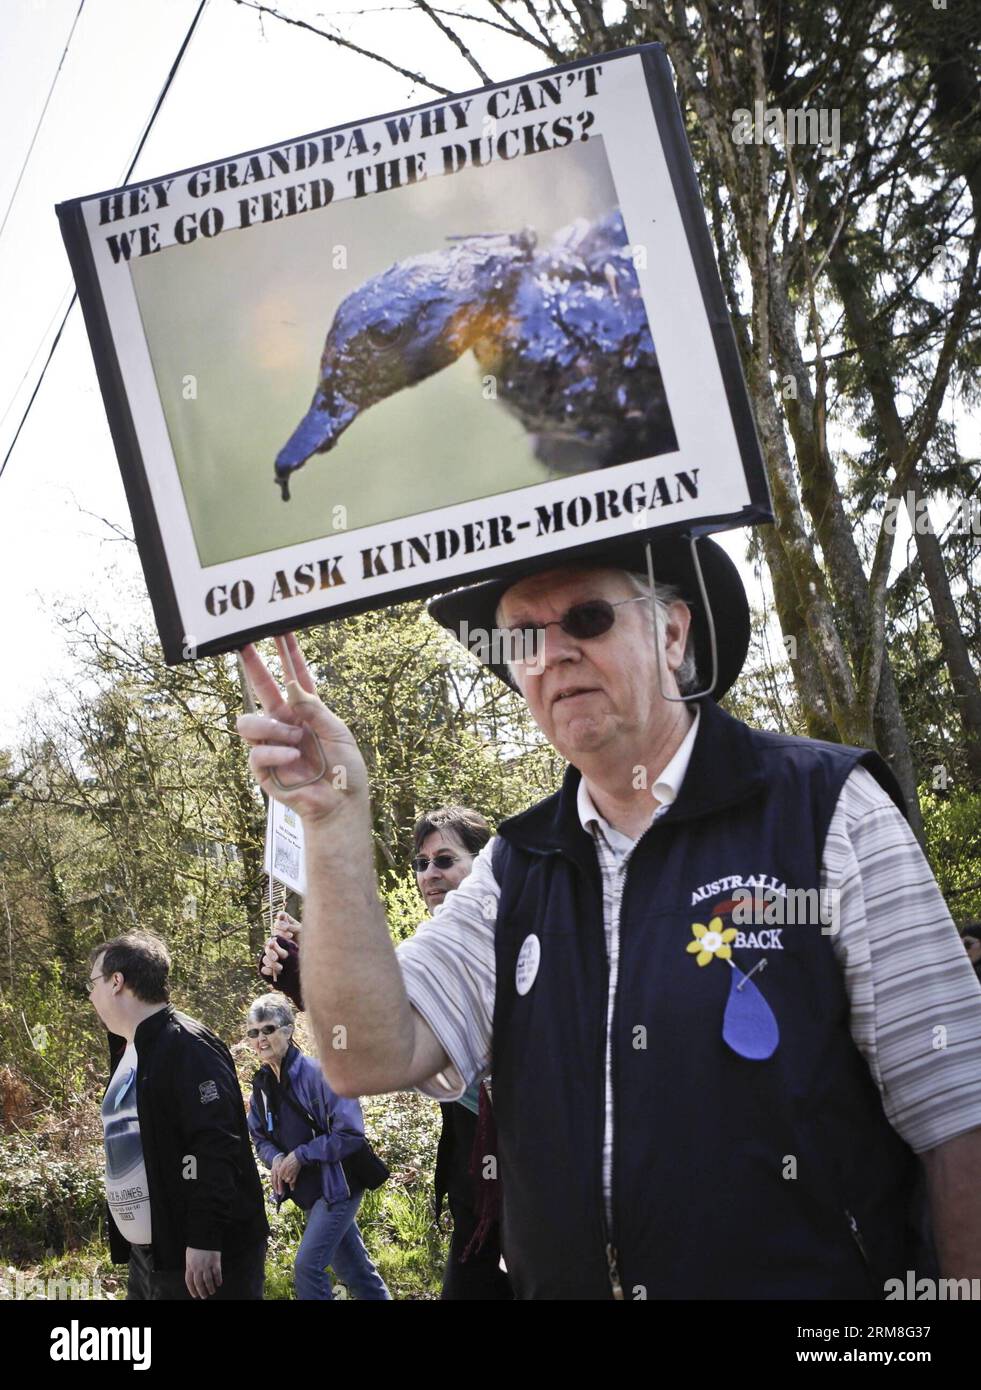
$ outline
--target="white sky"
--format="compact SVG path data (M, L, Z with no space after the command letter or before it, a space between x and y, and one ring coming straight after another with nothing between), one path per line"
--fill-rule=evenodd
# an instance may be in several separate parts
M0 746L14 741L22 713L50 678L70 675L70 665L49 605L59 595L125 622L135 609L106 576L110 567L121 566L129 589L144 592L135 550L114 538L100 517L130 532L130 520L80 311L76 305L21 438L0 483L0 638L8 658L0 693ZM5 453L46 354L73 283L53 207L56 202L119 186L198 0L87 0L0 245L0 413L11 406L0 427L0 457ZM315 36L228 0L210 0L133 177L140 180L424 100L433 94L399 75ZM6 208L78 6L78 0L4 0L0 8L0 126L4 134L0 184L0 218ZM480 85L476 74L426 17L382 0L281 0L285 12L317 24L326 20L352 39L456 90ZM481 24L467 32L493 81L543 67L542 54ZM739 531L721 539L740 561L745 537ZM761 602L760 587L743 565L752 602Z

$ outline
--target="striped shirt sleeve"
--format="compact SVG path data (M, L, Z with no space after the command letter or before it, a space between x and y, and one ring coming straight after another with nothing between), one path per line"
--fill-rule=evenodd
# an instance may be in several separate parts
M489 1073L495 985L494 929L500 893L492 868L493 838L475 858L470 874L396 952L410 1004L428 1023L449 1058L450 1067L417 1087L424 1094L440 1101L458 1100L468 1086Z
M880 1091L887 1119L917 1154L981 1126L981 988L922 851L893 802L867 770L858 767L846 780L827 834L821 882L837 906L837 932L831 937L849 995L851 1033Z

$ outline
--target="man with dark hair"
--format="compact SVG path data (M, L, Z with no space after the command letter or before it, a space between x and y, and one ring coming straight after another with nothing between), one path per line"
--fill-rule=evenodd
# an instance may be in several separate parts
M89 956L88 994L96 1012L108 1031L112 1072L102 1105L105 1144L109 1242L114 1263L129 1263L128 1300L201 1299L262 1299L267 1226L261 1186L248 1134L242 1095L230 1053L214 1033L169 1005L170 957L164 942L149 932L133 932L96 946Z
M413 830L414 850L417 856L423 851L424 843L428 837L441 830L448 829L460 843L467 854L476 855L490 839L492 832L491 826L485 817L473 809L452 804L425 814L417 820Z
M158 1006L169 1003L169 974L171 967L171 959L166 945L160 938L149 932L134 931L94 948L89 955L90 971L102 954L101 971L105 977L119 972L124 976L128 989L136 999L142 1003Z

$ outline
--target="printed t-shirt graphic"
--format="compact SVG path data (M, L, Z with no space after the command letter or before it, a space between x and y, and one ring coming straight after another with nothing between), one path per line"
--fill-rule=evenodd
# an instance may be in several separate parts
M146 1172L137 1111L137 1087L136 1082L137 1054L134 1043L129 1043L114 1073L102 1105L106 1162L106 1190L108 1205L119 1230L133 1244L149 1244L151 1239L150 1205Z

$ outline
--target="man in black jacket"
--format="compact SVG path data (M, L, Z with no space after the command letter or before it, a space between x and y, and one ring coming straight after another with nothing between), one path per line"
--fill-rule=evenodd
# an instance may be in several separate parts
M109 1035L112 1075L103 1100L110 1249L114 1263L129 1263L128 1300L207 1298L262 1299L267 1228L260 1182L248 1135L244 1105L232 1059L226 1046L202 1024L176 1011L169 1003L170 958L165 943L151 933L133 932L95 947L89 958L89 997Z

